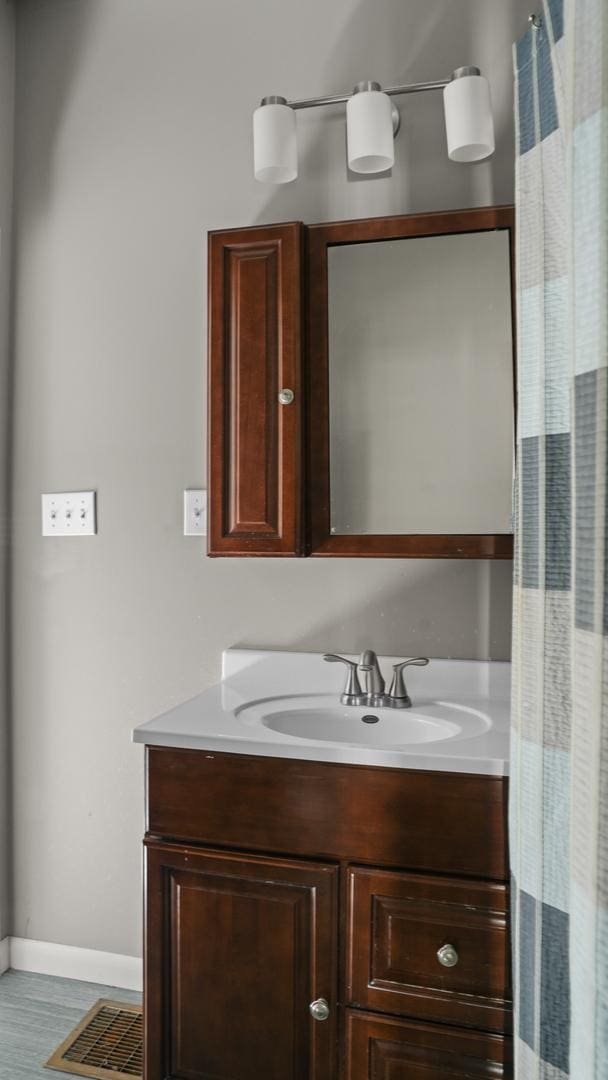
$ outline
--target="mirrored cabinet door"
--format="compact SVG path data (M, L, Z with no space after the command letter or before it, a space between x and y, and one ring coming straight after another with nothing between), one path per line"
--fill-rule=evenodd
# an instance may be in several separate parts
M503 230L330 247L328 254L330 473L331 534L413 534L506 533L511 529L512 460L513 446L512 358L513 352L510 301L510 259L508 231Z
M512 301L512 209L492 209L318 225L309 230L310 509L312 554L459 557L509 557L512 551L511 520L514 441L514 355Z

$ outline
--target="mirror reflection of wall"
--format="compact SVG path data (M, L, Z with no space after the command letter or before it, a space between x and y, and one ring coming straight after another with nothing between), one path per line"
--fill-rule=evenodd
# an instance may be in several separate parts
M328 250L329 322L331 532L337 534L459 534L511 532L511 516L514 427L514 388L509 233L499 230L334 246Z

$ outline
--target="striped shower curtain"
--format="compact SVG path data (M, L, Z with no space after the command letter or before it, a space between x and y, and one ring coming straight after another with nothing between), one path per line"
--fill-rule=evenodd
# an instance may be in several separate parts
M519 426L517 450L514 671L510 827L514 903L515 1079L608 1080L608 406L607 397L608 229L608 0L547 0L537 22L515 47L517 136Z

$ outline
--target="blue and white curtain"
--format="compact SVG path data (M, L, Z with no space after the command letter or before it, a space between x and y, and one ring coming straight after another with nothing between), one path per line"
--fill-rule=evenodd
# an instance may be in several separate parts
M546 0L538 22L515 47L517 136L519 424L516 511L515 606L511 808L511 847L514 884L515 1054L517 1079L608 1080L608 402L608 0Z

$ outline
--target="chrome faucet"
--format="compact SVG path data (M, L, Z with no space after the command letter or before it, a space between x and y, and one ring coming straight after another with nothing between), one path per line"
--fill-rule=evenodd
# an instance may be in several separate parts
M405 660L393 666L393 676L388 695L385 691L385 681L382 675L376 653L372 650L366 650L361 654L359 664L336 654L325 654L323 660L330 662L341 662L347 666L347 677L345 687L340 697L342 705L363 705L374 708L384 707L397 708L409 708L412 704L404 680L403 669L408 666L427 666L430 659L423 657L417 657ZM358 675L360 670L365 676L365 689L362 690Z
M359 670L364 673L365 681L365 704L374 707L382 707L385 703L385 681L382 675L376 653L372 650L366 650L360 655L359 666Z

